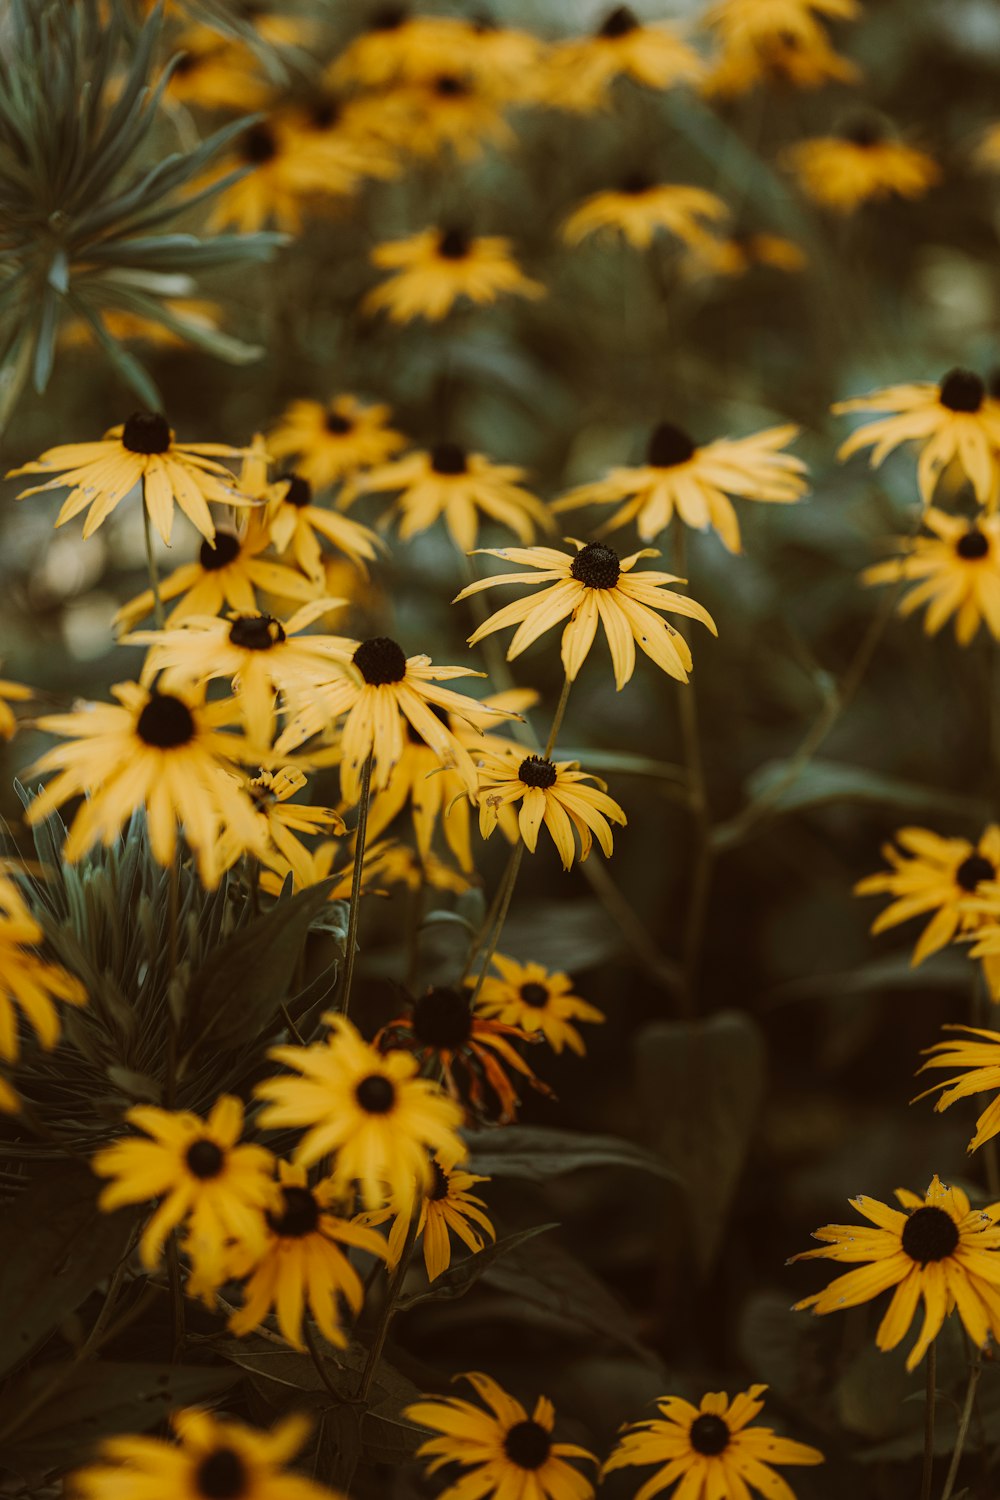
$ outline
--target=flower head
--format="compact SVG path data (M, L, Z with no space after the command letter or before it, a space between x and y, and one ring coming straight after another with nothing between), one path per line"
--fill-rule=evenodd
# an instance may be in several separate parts
M994 639L1000 639L1000 517L981 517L971 523L929 507L922 520L933 536L897 539L905 549L902 556L868 567L861 576L870 585L906 581L914 584L901 599L897 610L905 617L925 605L924 631L933 636L953 617L956 641L967 646L985 622Z
M301 841L301 837L327 833L341 835L346 831L343 819L332 809L290 800L307 787L306 777L298 767L286 766L274 773L263 769L255 778L243 777L243 784L262 826L264 844L255 853L262 866L279 871L282 877L291 871L298 889L314 882L314 854ZM243 851L238 840L227 839L225 833L220 841L219 860L226 869L235 863Z
M961 1034L937 1043L923 1051L928 1058L918 1071L941 1069L959 1069L957 1075L934 1084L916 1098L922 1099L936 1093L935 1112L944 1111L957 1101L979 1093L996 1090L995 1096L977 1120L977 1130L967 1149L972 1152L1000 1133L1000 1032L960 1025L946 1025L944 1031Z
M609 102L611 86L617 78L627 78L641 86L658 91L700 81L704 74L704 65L696 53L667 22L641 23L629 6L620 3L608 11L592 34L558 43L552 50L550 60L551 81L545 98L556 107L586 113L603 107Z
M365 404L350 394L340 394L324 402L302 399L291 401L267 439L268 450L277 459L293 459L296 474L320 491L361 471L386 462L405 444L405 439L388 425L391 414L389 406L379 404Z
M522 274L510 251L510 240L499 236L474 236L462 227L454 226L443 228L429 228L407 238L378 245L372 253L373 264L394 274L368 294L362 306L369 313L385 310L393 322L402 324L419 317L438 322L462 299L475 304L491 304L504 294L538 299L546 288Z
M571 212L562 226L562 238L573 246L588 236L600 232L617 234L637 249L647 249L660 230L689 246L698 246L711 236L711 226L728 217L729 208L716 194L695 185L657 183L641 174L635 174L626 178L618 188L602 191L588 197Z
M502 755L486 752L480 756L479 813L480 831L487 839L494 831L504 809L518 803L518 834L529 851L534 854L542 824L548 829L566 871L577 856L583 861L589 856L594 835L607 858L613 853L613 837L610 824L625 825L627 820L621 807L605 792L604 784L571 762L555 762L535 754L524 756L516 750Z
M324 576L324 558L319 538L324 538L347 557L363 574L367 575L366 561L374 560L383 545L379 538L367 527L339 513L315 504L311 484L302 474L293 473L283 477L269 487L267 521L271 539L279 553L292 552L298 565L307 576L319 580Z
M32 690L25 686L8 680L0 679L0 740L8 740L13 737L17 727L15 718L9 703L28 701L32 696Z
M16 1006L31 1025L42 1048L51 1049L59 1039L61 1026L55 1000L81 1007L87 1002L87 992L81 981L60 966L44 960L36 950L44 941L43 930L30 913L13 884L5 879L0 882L0 1059L15 1062L20 1052Z
M496 953L491 961L497 973L484 976L477 1003L477 1010L530 1034L541 1034L557 1054L566 1046L580 1057L585 1053L584 1041L573 1022L601 1023L605 1018L602 1012L573 993L574 984L567 974L548 970L537 962L521 963Z
M428 1279L434 1281L449 1268L452 1258L452 1233L474 1254L482 1249L487 1239L495 1241L495 1230L486 1212L486 1204L469 1189L491 1179L469 1173L438 1152L431 1163L432 1181L423 1197L415 1237L422 1242L423 1256ZM398 1211L390 1205L364 1216L364 1223L374 1225L392 1221L387 1243L388 1263L392 1268L399 1263L410 1225L409 1209Z
M941 171L934 159L925 152L889 136L880 122L865 116L845 127L841 134L803 140L788 148L783 155L783 163L796 178L804 192L822 207L841 214L850 214L868 202L893 196L914 199L921 197L940 180Z

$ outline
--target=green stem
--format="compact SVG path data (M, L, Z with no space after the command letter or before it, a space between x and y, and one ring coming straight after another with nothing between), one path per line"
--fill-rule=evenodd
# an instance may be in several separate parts
M926 1357L926 1394L923 1463L920 1496L920 1500L930 1500L933 1476L936 1393L936 1343L932 1341Z
M486 977L487 971L499 944L511 903L525 847L523 840L519 840L515 847L508 865L496 920L490 941L484 954L475 987L470 1000L470 1009L474 1008Z
M303 1321L303 1337L312 1362L325 1388L339 1405L343 1402L343 1395L332 1382L326 1371L325 1362L316 1344L315 1338L309 1325L307 1316Z
M950 1500L956 1484L961 1461L974 1409L979 1381L982 1371L982 1359L979 1352L970 1368L969 1380L960 1420L955 1449L953 1451L942 1495L940 1500Z
M568 676L565 678L544 749L542 753L545 760L550 758L556 742L557 736L562 724L572 684Z
M696 987L707 914L713 868L712 822L708 798L694 684L678 682L680 720L688 787L688 802L694 823L695 845L689 900L683 940L682 963L686 1009L692 1016L697 1010ZM674 541L675 570L680 578L686 577L686 539L683 525L678 518Z
M344 972L340 1010L344 1016L348 1016L355 967L364 859L366 844L373 758L370 751L362 769L358 821L356 831L354 861Z
M355 1400L366 1403L377 1371L390 1326L396 1310L396 1304L401 1291L417 1236L423 1202L422 1195L418 1186L406 1239L402 1248L399 1260L390 1280L385 1302L377 1328L364 1365Z
M493 929L508 882L511 869L517 856L518 842L511 847L501 881L488 908L485 916L469 948L459 981L461 984L467 978L477 955L487 941Z
M156 628L160 630L164 629L165 617L164 608L160 590L159 573L154 553L153 537L150 516L146 503L144 481L143 482L142 509L146 555L149 578L154 604L154 616Z

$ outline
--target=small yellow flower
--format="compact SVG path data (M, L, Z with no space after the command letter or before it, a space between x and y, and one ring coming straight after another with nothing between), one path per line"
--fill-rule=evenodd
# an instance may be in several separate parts
M934 635L953 617L956 641L968 646L984 621L995 640L1000 638L1000 516L988 517L969 522L929 507L922 519L934 536L896 539L905 549L903 556L866 568L861 577L869 585L907 581L916 584L902 598L897 610L905 617L927 604L924 626L925 634Z
M262 770L257 777L244 779L243 785L263 826L265 844L256 853L257 859L267 865L294 873L297 890L315 882L313 853L295 835L314 836L324 832L342 835L345 831L344 821L335 810L289 800L307 787L306 776L297 767L285 767L274 773ZM219 859L224 868L230 868L244 852L238 840L228 838L224 830L220 840Z
M246 168L245 174L217 193L206 225L210 231L229 229L252 234L271 224L280 231L297 233L302 229L307 208L326 191L327 165L304 139L291 114L275 111L247 128L206 183Z
M691 274L736 277L744 275L757 267L789 273L800 272L808 265L808 258L800 246L786 237L764 232L736 232L720 238L709 236L692 245L685 267Z
M820 19L851 20L861 14L857 0L719 0L704 13L703 22L721 44L722 50L705 83L704 93L721 99L742 94L759 84L811 89L832 81L854 83L861 76L854 64L834 51Z
M643 87L658 91L701 81L705 67L698 55L669 24L658 21L642 24L627 5L617 5L609 12L593 34L555 44L550 55L550 81L544 97L552 106L576 112L590 112L608 105L611 85L617 78L626 78Z
M208 26L198 25L184 30L176 39L174 46L180 55L174 63L165 91L165 101L210 110L229 110L248 113L261 109L268 99L269 87L260 73L257 61L251 49L242 42Z
M284 554L290 551L304 574L318 581L324 577L324 556L319 537L323 538L343 553L367 577L366 561L372 561L385 546L375 533L360 523L314 503L312 484L302 474L293 473L283 477L269 487L266 522L271 539L279 553Z
M962 1034L935 1044L923 1052L929 1058L917 1072L944 1068L961 1070L958 1075L934 1084L917 1098L922 1099L939 1092L934 1108L936 1112L944 1111L957 1101L987 1091L999 1091L978 1119L976 1132L967 1149L971 1153L1000 1133L1000 1032L960 1025L945 1025L944 1031Z
M497 953L491 961L498 974L487 974L482 983L476 1008L484 1014L518 1027L529 1034L540 1033L557 1054L566 1046L580 1057L585 1053L584 1041L573 1022L601 1023L606 1019L602 1012L573 993L573 981L564 972L550 971L536 961L523 964Z
M495 1240L495 1230L487 1215L485 1202L468 1190L491 1179L461 1170L454 1162L438 1153L431 1162L432 1182L423 1198L415 1237L422 1241L423 1256L428 1279L433 1282L451 1266L452 1254L451 1232L474 1254L482 1249L487 1239ZM409 1210L399 1211L391 1205L364 1216L363 1222L373 1226L392 1221L387 1244L388 1265L397 1266L405 1243L410 1224Z
M639 173L625 178L619 188L600 192L585 199L565 220L561 230L564 241L572 245L597 232L615 232L639 250L649 248L659 230L665 232L689 246L699 246L710 234L711 226L727 218L730 211L722 199L706 189L694 185L657 183Z
M494 832L502 809L519 802L518 823L520 836L528 851L534 854L543 823L553 840L566 871L578 856L581 862L589 856L595 835L606 858L613 854L612 824L625 825L627 820L621 807L605 792L604 784L572 762L555 762L534 754L523 756L515 750L503 756L487 752L480 756L479 808L480 832L486 839Z
M783 154L783 163L797 179L804 192L820 206L841 214L852 214L865 203L894 195L908 199L920 198L941 179L941 169L928 153L888 136L878 124L865 120L854 126L848 126L841 134L807 139L788 148Z
M522 274L510 251L510 240L499 236L473 236L461 227L429 228L409 237L375 246L371 257L374 264L393 273L385 282L368 293L361 306L368 314L385 310L392 322L403 324L419 316L435 322L445 317L462 298L476 305L489 305L505 294L534 298L543 296L546 288Z
M398 115L398 143L417 157L432 157L447 149L458 161L468 161L480 156L487 146L502 148L513 144L516 138L503 113L503 98L487 78L463 71L442 69L425 79L397 88L389 97L389 106Z
M87 992L81 981L60 966L46 961L35 951L44 941L44 932L29 911L12 883L5 879L0 885L0 1058L15 1063L20 1052L16 1006L21 1010L37 1036L40 1045L48 1050L55 1046L60 1036L61 1026L55 1000L81 1007L87 1003Z
M293 400L267 438L267 448L276 459L293 459L295 471L316 489L323 489L352 477L359 471L385 463L405 445L405 439L388 425L392 413L386 405L366 405L353 396L344 394L332 397L326 404L313 400Z
M370 17L367 28L348 45L328 70L328 79L334 86L357 85L373 89L403 81L421 80L433 74L449 51L464 40L466 23L447 16L411 14L406 4L387 3L377 8Z

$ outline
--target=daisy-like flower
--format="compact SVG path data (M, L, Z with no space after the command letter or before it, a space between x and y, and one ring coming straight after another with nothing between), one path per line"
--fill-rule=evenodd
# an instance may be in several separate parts
M255 55L244 43L207 26L198 25L187 29L178 36L175 44L181 55L174 63L164 93L165 101L210 110L229 110L245 113L257 111L267 102L269 91L266 81L261 77Z
M432 1184L423 1198L415 1237L422 1242L423 1257L428 1278L432 1282L450 1267L452 1257L451 1232L474 1254L482 1249L487 1239L496 1240L495 1230L486 1212L486 1203L468 1190L491 1179L466 1172L439 1153L431 1162ZM392 1205L364 1216L364 1222L374 1226L392 1220L387 1245L388 1265L393 1268L398 1264L408 1233L411 1217L409 1211L397 1212Z
M693 245L685 267L695 274L735 277L744 275L758 267L789 273L801 272L808 263L808 258L800 246L793 241L775 234L751 231L734 233L720 238L710 236Z
M879 123L865 119L847 127L840 134L803 140L786 149L782 157L783 163L796 178L806 195L822 207L841 214L852 214L863 204L895 195L910 200L924 196L941 178L941 170L936 161L927 153L890 136Z
M349 805L359 800L361 769L370 754L374 757L372 784L377 791L384 788L403 754L407 723L435 753L442 765L456 770L468 795L475 797L477 773L468 750L436 712L440 709L477 728L484 714L496 721L513 717L511 713L470 699L454 691L437 686L438 682L482 674L469 668L434 666L425 654L407 658L398 643L387 637L375 637L349 644L349 660L357 673L322 685L311 694L311 701L290 720L276 744L277 753L284 756L346 714L342 735L341 792Z
M660 90L700 81L705 72L702 60L668 23L657 22L642 24L627 5L614 6L591 36L569 39L552 48L550 65L552 77L546 100L563 109L585 113L604 107L609 101L610 87L617 78L626 78L649 89Z
M190 1112L168 1110L149 1105L133 1106L123 1117L145 1136L121 1139L96 1154L91 1165L98 1176L111 1179L101 1192L98 1206L108 1213L122 1206L162 1200L144 1228L139 1244L140 1257L147 1270L157 1266L166 1237L180 1224L186 1224L185 1248L199 1284L219 1285L224 1278L228 1241L235 1239L259 1256L264 1250L267 1233L265 1210L280 1210L280 1196L273 1178L274 1157L258 1145L238 1144L243 1127L244 1107L236 1097L222 1096L205 1120Z
M408 541L443 518L454 543L462 553L475 549L480 513L512 531L525 545L533 541L536 527L548 531L552 525L546 506L520 484L525 472L518 466L494 463L486 457L448 441L371 470L352 481L345 499L352 500L365 493L399 492L394 508L399 517L399 536Z
M522 757L515 750L502 756L486 752L480 756L479 817L480 831L485 839L494 833L502 808L518 803L518 830L527 849L534 854L542 824L548 829L566 871L577 856L577 840L581 862L589 856L594 835L607 858L613 853L613 837L610 824L626 825L626 817L620 806L606 793L603 782L583 771L574 762L555 762L534 754Z
M990 1030L954 1024L943 1027L946 1032L961 1034L937 1043L923 1051L928 1058L917 1073L938 1069L959 1069L955 1076L936 1083L916 1098L923 1099L935 1093L939 1095L934 1106L936 1112L944 1111L957 1101L985 1092L994 1092L994 1097L978 1118L976 1132L968 1146L971 1153L1000 1133L1000 1033Z
M200 879L211 889L221 876L217 851L218 835L223 828L248 851L256 852L262 836L252 801L240 787L235 759L248 756L248 747L242 737L221 732L221 726L233 721L233 702L205 703L205 686L175 686L167 693L125 682L112 688L116 704L88 704L72 713L42 716L36 726L67 741L46 752L31 768L29 774L57 774L29 805L25 821L34 826L69 799L85 793L88 799L77 810L63 849L63 857L72 864L100 840L110 845L136 808L145 807L153 856L165 868L173 863L178 822L198 860Z
M679 1481L676 1494L687 1500L746 1500L751 1489L772 1500L794 1500L792 1491L771 1465L814 1465L824 1462L823 1454L811 1447L776 1435L771 1428L750 1425L763 1409L766 1385L757 1384L729 1399L727 1392L707 1393L697 1407L680 1397L666 1396L656 1403L663 1419L649 1419L628 1427L604 1465L601 1476L623 1468L656 1466L658 1471L635 1491L635 1500L648 1500Z
M852 1206L875 1227L833 1224L816 1231L813 1237L824 1242L819 1248L800 1253L790 1260L825 1258L857 1265L857 1269L836 1277L824 1291L797 1302L795 1310L810 1309L821 1315L865 1303L892 1287L895 1291L875 1336L878 1348L884 1351L897 1347L909 1329L922 1296L925 1313L922 1329L908 1356L905 1368L914 1370L939 1332L946 1317L955 1307L969 1336L979 1349L1000 1336L1000 1254L999 1203L982 1210L972 1210L967 1196L960 1188L949 1188L935 1176L923 1198L903 1188L895 1191L903 1212L864 1195L852 1200Z
M335 85L358 85L367 89L379 88L402 81L420 80L431 76L462 38L465 24L452 17L429 15L414 15L407 4L388 3L379 6L371 15L365 31L351 42L337 58L328 72L329 81Z
M304 148L300 129L296 128L294 117L277 111L249 126L205 184L244 168L246 173L216 194L207 225L210 232L227 229L253 234L271 223L280 231L296 234L302 230L307 206L325 192L325 164L312 149Z
M82 1007L87 1001L87 993L81 981L60 966L46 961L35 951L44 941L43 931L25 906L13 884L5 880L0 885L0 1058L15 1063L19 1053L17 1006L30 1024L41 1046L48 1050L56 1045L62 1030L55 1000Z
M83 1500L147 1500L151 1495L169 1494L172 1500L282 1500L344 1500L329 1489L286 1469L285 1465L303 1447L309 1432L309 1422L300 1416L287 1417L268 1432L217 1418L206 1411L188 1410L173 1414L171 1420L180 1444L143 1436L118 1436L102 1440L99 1461L72 1474L72 1491Z
M515 1496L540 1500L591 1500L595 1490L589 1479L566 1460L577 1459L596 1466L596 1457L580 1446L554 1441L555 1412L551 1401L540 1395L529 1418L527 1409L484 1373L470 1372L462 1376L489 1410L457 1397L426 1398L404 1409L403 1416L439 1435L419 1447L416 1457L428 1459L427 1474L433 1475L448 1464L458 1464L465 1473L440 1493L440 1500L464 1500L471 1494L482 1498Z
M529 1034L541 1034L557 1054L566 1046L580 1057L585 1054L584 1041L574 1022L601 1023L606 1019L601 1011L573 993L573 981L562 971L550 971L534 961L523 964L496 953L492 960L497 975L488 973L483 980L476 1006L477 1011L514 1026Z
M426 79L395 90L390 97L391 104L399 111L400 143L416 156L431 157L447 149L460 161L469 161L480 155L488 145L500 148L512 145L516 138L503 113L503 99L493 81L470 72L442 69Z
M862 14L860 0L716 0L703 17L703 23L713 29L724 41L736 41L761 37L783 29L793 32L804 26L817 24L817 18L846 21L855 20Z
M969 523L930 507L924 514L924 525L934 534L930 537L898 538L904 555L866 568L861 577L869 585L908 581L916 585L901 598L897 611L906 617L925 604L924 633L933 636L953 617L956 641L961 645L969 645L984 621L995 640L1000 638L1000 517L983 518Z
M290 108L282 114L285 126L295 143L296 160L307 181L321 183L320 196L323 200L355 197L366 178L388 180L400 174L401 164L390 143L390 131L385 124L392 111L383 104L381 117L374 116L371 100L343 100L322 93L304 108Z
M405 1204L432 1185L431 1155L435 1152L453 1153L456 1162L466 1158L467 1149L456 1132L462 1121L462 1109L432 1080L417 1077L417 1061L400 1050L384 1055L363 1040L351 1023L340 1014L326 1013L323 1018L331 1030L325 1041L306 1047L287 1045L270 1049L269 1056L303 1075L268 1079L257 1086L256 1093L267 1102L260 1116L261 1128L284 1127L307 1128L293 1156L297 1165L308 1166L335 1152L334 1177L338 1185L357 1180L365 1207L382 1207L388 1194Z
M0 679L0 740L10 740L15 733L17 726L14 714L10 707L11 702L23 702L32 698L32 690L24 685L5 679Z
M313 836L323 833L342 835L345 831L344 821L335 810L289 800L308 786L306 777L298 767L283 767L274 774L265 770L253 778L246 778L243 784L254 806L263 831L263 846L255 853L259 862L294 874L297 889L313 883L313 855L297 835ZM224 831L220 840L219 858L223 868L231 868L243 852L238 840L228 839Z
M324 574L324 554L319 538L322 537L343 553L367 577L366 562L373 560L384 547L379 537L366 526L343 515L315 504L311 482L301 474L294 473L283 477L268 488L267 524L273 544L281 554L291 552L302 571L310 578L321 580Z
M431 852L426 856L397 841L383 840L366 846L361 890L363 894L380 893L400 884L415 893L423 887L460 894L470 889L470 881ZM261 888L269 894L278 895L286 878L292 875L294 891L337 877L327 898L332 901L350 897L353 880L353 857L343 842L323 841L312 853L307 871L299 879L285 858L265 852L262 856Z
M726 46L707 76L701 91L710 98L725 100L743 95L756 87L775 88L817 89L830 82L857 83L862 75L856 65L832 48L822 27L810 22L797 31L784 29L763 34L747 41Z
M924 504L931 505L938 480L949 465L955 462L971 483L979 503L993 510L1000 495L1000 401L988 394L983 380L972 371L955 367L939 383L915 382L884 388L869 395L838 402L831 408L835 414L887 412L886 416L858 428L838 449L837 458L843 461L867 447L872 447L871 466L878 467L902 442L915 441L922 445L918 462L918 485Z
M661 229L689 246L698 245L710 235L711 227L729 216L729 209L722 199L706 189L688 184L663 184L637 173L626 177L619 188L603 191L586 198L565 220L561 233L567 243L576 244L591 234L608 231L619 235L639 250L648 248Z
M8 476L60 473L20 493L18 499L62 488L70 491L54 524L59 527L90 507L83 527L83 537L88 539L135 488L141 485L143 500L150 518L166 545L170 543L175 503L204 537L211 542L216 528L207 504L213 502L234 506L253 503L238 492L235 477L217 458L242 458L247 450L216 443L178 444L163 415L138 411L122 425L109 430L102 441L57 446L44 452L39 459L9 472Z
M697 529L714 528L729 551L741 551L739 524L729 497L790 504L802 498L808 487L805 462L784 450L795 438L800 430L792 424L773 427L741 439L722 438L698 447L685 431L665 421L655 428L648 443L645 465L612 469L604 479L577 487L553 505L556 512L594 504L621 504L603 529L609 531L634 521L642 541L651 541L671 523L675 512L683 523Z
M389 426L390 408L382 404L365 405L351 394L333 396L328 402L300 399L291 402L267 438L268 451L277 459L293 459L296 473L318 489L324 489L354 475L358 471L385 463L406 444L404 437Z
M483 549L484 553L540 571L495 575L464 587L455 602L498 585L547 583L549 587L508 604L486 620L469 638L470 646L507 625L518 625L506 656L511 661L541 635L570 615L562 635L561 658L568 680L574 680L587 657L599 623L603 626L612 656L616 686L620 690L634 675L636 644L660 668L680 681L686 681L693 661L685 638L654 611L668 611L697 620L717 635L713 619L701 605L664 587L679 580L676 575L655 571L632 572L640 557L660 555L648 548L624 558L601 542L574 542L575 556L548 547Z
M366 296L361 306L368 314L384 310L393 322L402 324L420 316L434 322L446 316L461 298L476 305L490 305L506 294L538 299L546 292L544 286L524 275L511 254L509 239L499 236L474 236L462 227L428 228L407 238L376 245L371 257L376 266L394 273Z
M229 1327L238 1337L254 1331L274 1308L282 1336L295 1348L303 1351L302 1320L307 1307L327 1341L337 1347L346 1347L347 1341L340 1314L341 1298L356 1316L361 1310L364 1296L362 1280L344 1250L351 1246L385 1260L387 1244L372 1228L339 1215L338 1208L343 1196L342 1187L328 1177L310 1188L304 1167L278 1161L279 1204L266 1212L266 1238L263 1250L240 1245L231 1252L226 1274L245 1280L242 1305L230 1318Z

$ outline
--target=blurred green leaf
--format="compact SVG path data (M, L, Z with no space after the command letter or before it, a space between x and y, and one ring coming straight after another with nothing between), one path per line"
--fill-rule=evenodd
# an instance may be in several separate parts
M674 1181L680 1180L678 1173L657 1155L626 1140L539 1127L513 1125L499 1130L469 1132L470 1164L475 1172L491 1177L543 1182L552 1177L587 1169L626 1168Z

